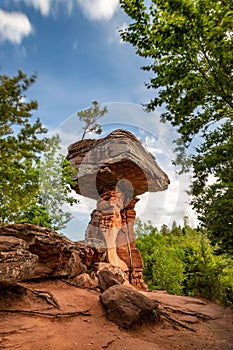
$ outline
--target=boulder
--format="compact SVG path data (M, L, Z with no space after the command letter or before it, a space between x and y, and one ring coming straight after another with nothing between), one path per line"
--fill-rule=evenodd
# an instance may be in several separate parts
M154 300L147 297L131 288L127 286L119 285L114 285L106 290L105 292L100 295L100 300L104 307L106 311L108 319L123 328L128 329L136 324L140 324L144 322L159 320L159 316L158 303Z
M29 252L29 245L24 240L10 236L6 237L4 236L0 236L0 284L13 284L23 280L31 278L34 275L36 266L39 258L35 255Z
M97 277L90 278L92 277L89 274L85 273L84 273L78 276L73 279L72 280L72 284L74 284L78 287L83 288L87 288L94 289L98 288L98 281Z
M114 285L120 285L126 283L127 283L127 277L123 270L119 267L106 263L103 263L99 265L99 270L97 274L98 278L98 283L99 287L102 292Z

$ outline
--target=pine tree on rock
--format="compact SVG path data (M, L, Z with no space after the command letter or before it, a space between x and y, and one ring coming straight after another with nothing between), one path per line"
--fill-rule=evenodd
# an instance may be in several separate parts
M81 140L85 139L86 134L91 132L99 135L103 132L100 124L96 122L105 114L108 112L106 105L102 110L98 101L93 101L92 103L92 107L89 108L85 110L78 112L77 115L79 118L81 122L82 120L85 124L83 128L83 132Z

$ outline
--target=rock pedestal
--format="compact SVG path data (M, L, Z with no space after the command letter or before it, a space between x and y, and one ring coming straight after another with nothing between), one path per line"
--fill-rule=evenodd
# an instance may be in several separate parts
M127 273L130 283L135 286L142 288L145 287L142 276L143 264L140 252L136 247L135 243L134 222L136 214L134 207L138 199L134 198L130 200L126 199L121 191L109 191L104 193L97 202L97 206L91 215L91 219L86 231L85 241L87 245L102 246L107 247L108 256L107 258L109 263L114 266L118 266Z

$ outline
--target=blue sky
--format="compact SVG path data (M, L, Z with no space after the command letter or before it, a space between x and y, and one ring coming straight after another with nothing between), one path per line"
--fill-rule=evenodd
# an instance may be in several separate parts
M1 43L0 52L2 72L11 75L20 69L29 74L37 72L38 76L37 82L31 90L29 96L35 97L39 103L39 115L49 128L54 127L67 117L79 110L89 106L91 101L96 100L103 102L125 102L142 103L148 101L148 92L143 83L147 80L146 73L140 70L143 61L134 53L134 49L128 44L121 43L119 34L117 30L126 24L128 20L126 16L120 8L117 0L87 0L83 1L55 0L21 0L8 1L2 0L1 5L0 21L6 25L0 25L0 37ZM84 6L85 2L90 4L89 13ZM47 11L45 4L51 4ZM72 4L72 9L67 5Z
M107 132L119 127L127 128L135 132L142 142L156 157L160 166L167 172L171 180L170 188L166 193L143 197L137 206L138 215L144 220L150 220L158 226L164 223L170 225L174 219L181 224L183 216L190 212L187 202L188 198L185 192L189 183L189 174L179 178L172 163L173 154L172 150L173 146L172 141L177 135L175 131L170 126L159 123L159 111L149 114L145 113L141 105L149 102L154 92L146 89L144 84L149 78L149 74L139 69L145 62L135 54L134 48L120 40L118 29L126 27L129 20L120 8L117 0L1 0L0 9L0 54L1 74L14 75L19 68L29 75L37 71L38 76L37 81L27 94L28 98L36 99L39 104L39 110L33 114L39 117L51 133L59 132L63 142L64 151L69 144L76 141L81 134L82 126L76 116L77 111L89 107L92 100L97 100L108 107L109 112L103 119L104 131ZM76 239L75 232L80 235L85 229L91 209L95 207L95 203L82 198L80 202L73 210L74 220L66 229L66 233Z

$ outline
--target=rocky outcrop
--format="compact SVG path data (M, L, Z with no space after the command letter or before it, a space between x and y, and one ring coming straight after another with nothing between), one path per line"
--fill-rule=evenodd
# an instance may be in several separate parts
M8 237L4 236L0 236L0 284L13 284L25 279L29 279L33 276L35 272L35 268L38 262L38 257L35 255L29 252L29 247L28 243L21 239L10 236Z
M43 278L66 278L70 283L79 287L91 288L94 289L98 288L103 291L116 284L129 284L128 277L120 267L107 263L106 249L86 246L80 242L74 242L50 229L45 228L30 224L14 224L0 227L0 287L4 285L14 284L20 281Z
M129 287L120 285L114 285L108 289L100 295L100 299L106 311L108 319L121 327L126 329L131 327L143 321L153 321L159 319L159 313L158 306L158 302L145 296Z
M106 253L105 249L90 248L80 243L76 243L50 229L30 224L13 224L6 226L0 226L0 281L11 282L13 283L22 280L50 277L54 278L59 277L67 277L72 279L89 270L97 269L96 264L102 261L105 261Z
M86 273L82 273L82 274L72 279L71 284L76 286L82 288L96 289L99 288L98 278L95 276L91 277L90 274Z
M136 216L135 205L139 199L136 196L148 191L155 192L167 189L169 182L167 175L162 171L151 154L145 150L141 143L137 140L133 134L125 130L116 130L106 137L98 140L82 140L71 145L68 149L68 153L67 158L76 170L74 178L75 183L74 188L77 193L97 200L96 209L92 212L90 222L86 231L85 241L87 245L107 248L107 259L109 263L120 268L127 273L130 283L139 288L145 288L142 276L143 264L140 252L136 249L134 227L134 221Z

